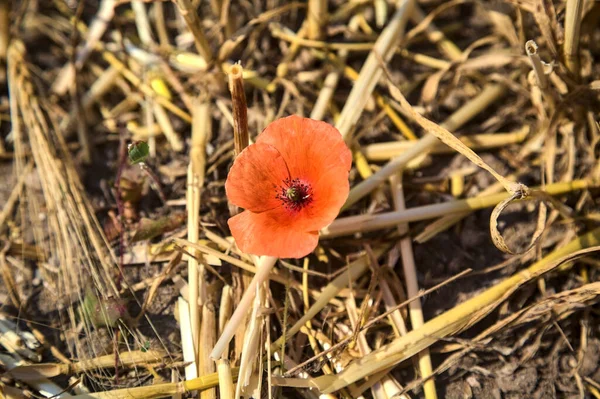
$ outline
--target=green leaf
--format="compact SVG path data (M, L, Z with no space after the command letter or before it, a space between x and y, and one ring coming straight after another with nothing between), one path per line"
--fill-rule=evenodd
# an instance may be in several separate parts
M131 164L136 164L144 162L149 155L149 147L147 143L142 141L137 141L129 145L128 150L128 154L129 160Z

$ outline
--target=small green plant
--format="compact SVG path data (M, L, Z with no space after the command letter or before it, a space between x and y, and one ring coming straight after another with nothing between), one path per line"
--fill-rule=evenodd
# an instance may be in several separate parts
M137 164L146 174L150 178L153 187L161 199L164 204L166 202L166 198L163 192L158 178L149 167L145 162L149 155L149 146L146 142L140 141L135 141L128 145L128 156L130 164L134 165Z
M145 142L141 141L137 141L132 143L128 145L128 154L129 160L131 164L144 164L149 155L149 145Z

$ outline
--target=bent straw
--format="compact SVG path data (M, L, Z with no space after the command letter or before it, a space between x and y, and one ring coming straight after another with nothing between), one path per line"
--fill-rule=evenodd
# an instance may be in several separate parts
M321 230L321 238L329 238L361 232L365 232L392 227L400 223L405 223L429 219L452 213L481 209L496 205L512 194L506 192L482 197L477 197L461 200L412 208L402 211L389 212L371 215L358 215L337 219L329 226ZM545 187L545 193L551 195L559 195L577 190L581 190L592 187L596 187L598 183L583 179L570 182L554 183Z
M351 189L347 200L342 209L342 211L347 209L385 182L391 176L401 170L414 158L428 151L436 145L439 141L433 134L428 133L405 152L390 161L378 171L370 178L361 182ZM481 93L465 104L444 121L441 126L448 130L452 131L457 129L466 123L495 101L504 95L507 89L504 86L497 84L490 84L485 86Z
M472 211L466 211L447 215L431 223L425 227L421 233L414 237L414 241L418 243L423 243L429 240L439 233L446 230L472 213ZM497 182L489 186L476 195L475 197L485 197L485 196L498 193L504 189L501 183ZM517 179L515 174L510 175L506 176L507 180L513 181Z
M345 370L335 376L324 376L318 377L314 380L324 395L344 388L354 382L397 364L430 346L440 339L469 327L491 311L504 299L522 285L548 271L548 266L578 250L598 245L600 241L600 227L578 237L566 245L549 253L548 255L525 270L519 272L429 321L420 328L410 332L405 336L398 338L368 355L351 363Z

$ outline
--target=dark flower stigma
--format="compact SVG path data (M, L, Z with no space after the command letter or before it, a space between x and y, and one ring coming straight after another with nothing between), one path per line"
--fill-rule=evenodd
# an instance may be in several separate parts
M283 181L283 185L278 188L277 191L276 198L281 201L284 207L291 210L297 211L305 207L313 201L312 193L312 189L310 185L302 182L298 179L292 179L288 178Z

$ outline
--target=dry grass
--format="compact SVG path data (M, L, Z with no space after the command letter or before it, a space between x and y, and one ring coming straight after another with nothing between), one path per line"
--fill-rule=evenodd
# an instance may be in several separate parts
M598 302L598 219L600 69L593 62L600 56L600 5L592 1L538 2L382 1L235 2L226 0L127 1L104 0L100 2L0 0L0 159L5 185L0 190L0 349L0 393L9 398L63 395L110 398L183 397L198 391L202 398L266 397L483 398L501 394L518 397L600 396L600 370L597 366L599 316L592 306ZM231 162L271 121L292 113L328 121L338 128L354 154L350 195L337 220L322 230L317 251L303 260L281 260L242 253L230 236L226 219L239 210L227 202L223 185ZM128 163L127 145L147 141L150 155L141 167ZM505 382L514 373L531 379L529 385Z

